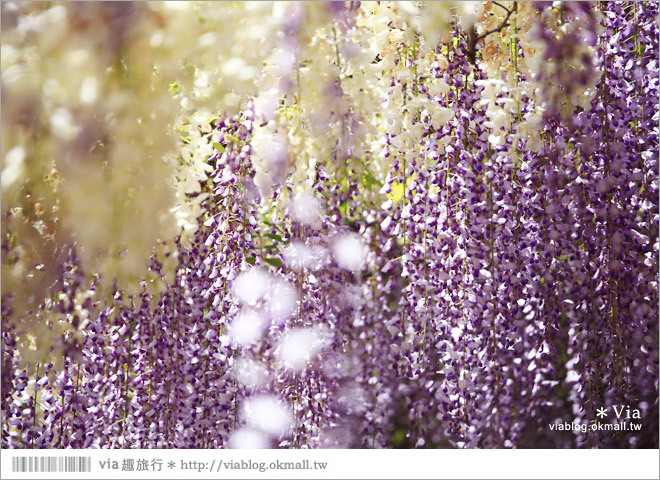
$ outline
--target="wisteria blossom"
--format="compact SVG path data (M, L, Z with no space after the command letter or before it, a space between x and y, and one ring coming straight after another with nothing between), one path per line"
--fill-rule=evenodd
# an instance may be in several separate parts
M658 2L2 2L2 373L2 448L658 448L659 59ZM624 405L629 419L613 414Z

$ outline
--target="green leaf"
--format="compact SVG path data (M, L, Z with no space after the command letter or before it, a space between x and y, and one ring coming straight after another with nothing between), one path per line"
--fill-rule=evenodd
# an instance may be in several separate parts
M372 190L374 186L382 187L383 184L371 173L366 162L365 157L360 158L355 158L360 162L362 166L361 181L363 185L367 190Z
M182 87L180 83L175 81L176 82L173 82L169 83L168 88L169 93L173 96L177 95L177 94L181 93L182 89Z
M225 151L225 147L219 143L217 142L212 142L212 144L213 148L217 150L221 153L224 153Z
M294 118L297 112L296 112L295 108L291 107L283 106L278 109L278 114L283 117L289 119L290 119Z
M264 236L271 239L281 243L285 243L281 236L275 234L269 233L265 233Z
M248 257L246 257L246 262L252 265L256 262L256 258L252 256Z
M340 211L343 213L346 218L350 219L349 215L350 209L350 205L348 200L342 203L340 207Z
M236 144L242 146L246 143L236 137L228 134L226 134L225 137L228 140Z
M362 183L366 189L371 191L376 185L379 189L382 187L382 183L366 168L362 171L362 178L361 176Z
M264 261L269 264L277 268L280 268L282 265L282 261L278 259L274 258L264 258Z
M274 249L278 248L278 245L276 244L272 244L268 245L261 247L261 249Z
M269 227L275 228L277 230L281 232L283 232L283 230L280 226L269 221L264 219L263 221L261 222Z

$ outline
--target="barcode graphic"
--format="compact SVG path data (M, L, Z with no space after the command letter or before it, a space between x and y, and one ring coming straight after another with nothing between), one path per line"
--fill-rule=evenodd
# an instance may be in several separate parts
M81 472L91 472L91 457L79 456L74 457L20 456L12 458L12 472Z

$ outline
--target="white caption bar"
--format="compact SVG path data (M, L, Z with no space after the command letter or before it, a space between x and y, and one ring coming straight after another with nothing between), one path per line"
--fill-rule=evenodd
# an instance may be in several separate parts
M360 478L367 479L438 478L491 478L495 479L540 478L658 478L660 474L660 457L657 450L438 450L194 450L2 450L1 455L1 478L6 479L39 478L58 479L107 479L124 478L147 479L262 479L300 479Z

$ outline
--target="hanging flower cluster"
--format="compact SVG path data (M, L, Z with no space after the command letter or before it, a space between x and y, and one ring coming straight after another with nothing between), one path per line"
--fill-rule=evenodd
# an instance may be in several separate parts
M653 2L286 2L69 4L2 3L2 448L423 448L658 447L658 103L658 4ZM564 422L586 426L618 421L599 418L597 410L617 407L639 412L627 430L550 428Z

